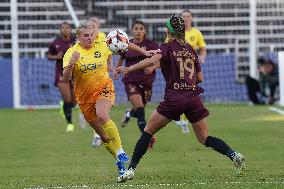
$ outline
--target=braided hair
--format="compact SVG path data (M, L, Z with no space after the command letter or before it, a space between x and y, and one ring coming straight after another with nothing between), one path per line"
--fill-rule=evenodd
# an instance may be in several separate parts
M185 40L185 29L184 20L179 16L173 15L166 21L166 25L169 30L169 31L171 35L172 36L177 38L179 42L183 45L185 45L186 41Z

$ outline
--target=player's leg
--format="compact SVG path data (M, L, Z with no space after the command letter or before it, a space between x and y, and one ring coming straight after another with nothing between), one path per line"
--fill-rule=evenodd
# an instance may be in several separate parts
M86 104L79 104L80 109L83 114L85 118L89 124L93 129L100 137L103 143L106 144L110 144L105 146L110 153L116 158L116 147L111 143L110 142L109 137L104 130L102 126L103 122L102 124L101 120L97 119L97 117L95 113L96 111L96 104L94 103L90 103Z
M237 162L237 173L240 173L241 171L244 167L244 159L243 155L240 154L231 149L232 148L228 145L222 140L216 137L210 136L208 134L208 129L207 122L206 118L209 114L208 110L205 108L200 97L198 96L194 96L196 97L191 98L189 102L187 103L191 106L185 113L185 114L189 121L192 123L193 129L197 138L199 142L203 144L207 147L209 147L231 159L236 164Z
M129 159L127 155L124 151L122 147L120 136L117 128L115 123L110 119L109 113L113 104L114 104L115 96L114 87L112 81L110 81L100 94L96 102L96 115L104 131L109 138L109 139L108 143L103 145L109 146L108 145L114 146L115 150L116 160L117 160L116 164L118 168L119 172L119 176L123 175L125 170L124 164L129 161L127 160ZM118 177L118 182L120 181L120 177Z
M128 159L127 155L125 153L122 149L123 148L118 149L117 143L113 142L119 140L120 147L122 145L121 144L118 132L116 126L112 122L108 115L112 105L111 105L109 100L105 99L101 99L96 101L96 103L92 104L79 104L81 110L89 124L100 137L103 143L106 148L112 155L116 160L116 164L119 170L119 175L123 174L125 170L124 164ZM100 109L102 111L97 111L96 108ZM96 114L96 112L98 114L98 118Z
M245 170L245 166L244 157L242 154L235 152L237 151L232 150L230 146L228 145L222 140L216 137L210 136L208 136L208 130L206 118L203 118L203 119L197 122L192 124L195 134L199 142L203 144L207 147L209 147L222 154L226 156L232 160L233 161L236 168L237 175L238 173L239 175L244 168Z
M67 82L62 81L62 79L61 78L57 84L57 86L60 92L63 99L63 109L66 121L67 121L67 127L66 131L72 131L74 130L74 126L72 122L72 109L74 106L73 98L71 89L71 85L69 81Z
M137 119L137 124L140 131L143 132L146 125L145 114L144 103L143 105L142 96L139 94L138 93L131 95L129 98L129 100L133 107L131 111L134 112Z
M121 121L121 127L125 127L127 126L129 121L130 121L131 117L133 117L137 118L136 112L134 108L133 107L130 111L130 109L126 109L125 113L122 118ZM126 94L129 101L131 102L131 100L130 99L132 95L137 94L138 90L137 92L137 87L133 84L127 81L123 81L125 89Z
M121 180L124 181L129 180L127 179L132 179L134 175L134 171L139 162L143 156L146 152L149 144L153 135L168 124L171 120L165 117L159 113L155 110L150 117L148 122L144 130L144 131L137 142L132 156L131 161L128 168L128 171L123 175Z
M185 133L189 133L190 131L188 127L188 121L185 115L186 114L182 114L180 117L180 119L179 123L182 129L182 132Z

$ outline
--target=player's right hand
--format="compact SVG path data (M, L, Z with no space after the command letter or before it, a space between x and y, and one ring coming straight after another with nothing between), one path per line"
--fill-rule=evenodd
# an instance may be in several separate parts
M144 73L148 75L152 73L153 73L153 68L151 67L147 67L144 69Z
M128 73L129 69L129 67L125 67L121 66L117 68L116 69L117 73L121 74L122 75L126 75Z
M57 55L57 59L62 59L64 55L64 54L61 50Z
M73 65L78 61L80 57L80 53L76 51L73 52L75 53L73 53L69 62L70 67L71 66L75 66Z

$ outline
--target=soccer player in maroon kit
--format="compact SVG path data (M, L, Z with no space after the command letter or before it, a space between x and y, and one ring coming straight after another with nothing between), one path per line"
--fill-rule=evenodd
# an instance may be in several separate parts
M137 124L141 132L143 132L146 125L145 114L145 107L146 103L150 101L152 95L152 91L153 83L155 79L155 70L150 74L145 74L143 70L139 70L128 74L124 76L122 80L125 86L125 90L128 98L133 107L131 110L127 110L121 124L122 127L125 127L129 121L131 116L137 118ZM146 30L145 25L141 20L136 20L132 26L132 33L134 38L130 40L130 42L148 51L151 50L157 50L158 46L157 43L146 38ZM129 67L129 66L133 65L146 58L146 56L137 51L129 50L121 54L119 61L118 59L117 67L121 66L125 59L125 65ZM155 141L155 137L153 137L148 147L152 148Z
M119 72L125 74L151 66L160 60L160 67L166 82L164 99L152 114L140 138L137 142L128 169L121 177L120 181L122 182L133 178L136 167L143 156L147 152L147 147L153 135L173 120L178 120L180 116L183 112L191 123L198 141L207 147L209 147L231 159L234 163L238 175L245 167L244 156L231 149L224 141L216 137L210 136L208 134L208 128L206 118L209 114L208 110L204 106L200 97L199 94L203 92L202 88L198 87L198 83L202 82L203 78L200 64L196 53L192 47L187 43L186 43L184 38L185 32L185 27L183 19L180 17L172 15L166 22L167 29L167 33L170 39L168 43L162 44L159 48L159 52L150 58L144 59L137 64L129 67L121 67L116 70Z
M70 48L75 42L75 36L72 35L72 28L70 24L66 22L63 22L60 27L60 33L58 37L50 44L48 52L48 59L51 60L56 60L55 75L55 85L59 90L63 99L63 112L64 116L67 122L67 127L66 131L68 132L74 130L74 126L72 122L72 108L75 106L76 102L73 92L73 87L71 81L66 82L62 80L63 72L63 57L68 48Z

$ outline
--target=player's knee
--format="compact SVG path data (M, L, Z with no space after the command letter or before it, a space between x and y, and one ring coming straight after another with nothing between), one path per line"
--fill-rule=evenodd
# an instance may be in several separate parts
M96 114L97 118L101 123L105 123L109 120L109 116L108 115L105 111L97 110L96 109Z
M206 141L206 138L204 137L199 137L198 140L200 143L204 145Z
M100 136L100 137L103 143L108 143L109 139L106 135L104 135Z
M152 124L151 123L147 123L146 127L144 128L144 132L146 132L150 134L154 135L159 129Z

